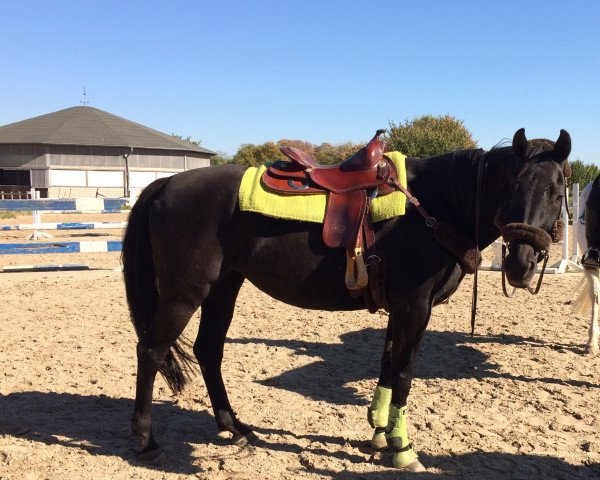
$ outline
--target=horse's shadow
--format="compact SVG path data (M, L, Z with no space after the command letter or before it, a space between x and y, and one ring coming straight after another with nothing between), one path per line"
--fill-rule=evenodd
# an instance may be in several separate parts
M292 340L279 340L248 338L227 340L229 343L240 344L260 343L270 346L284 347L293 350L295 354L321 358L319 360L262 381L266 385L296 392L311 398L338 404L365 405L365 400L357 395L349 383L378 377L381 354L385 337L385 329L366 328L341 335L342 343L338 344ZM579 351L576 346L551 344L539 340L512 335L489 336L482 335L471 338L468 334L446 331L427 331L424 337L415 370L415 377L424 379L503 378L519 381L600 388L600 386L589 382L548 377L531 377L500 372L499 366L490 361L489 356L474 347L480 343L498 343L504 345L526 344L530 346Z
M570 464L561 459L543 456L518 454L474 452L455 455L447 455L432 456L420 453L420 459L431 469L436 468L441 473L425 472L418 473L402 472L400 477L398 472L391 469L385 471L369 472L342 472L316 468L313 472L321 478L334 478L338 480L395 480L399 478L410 480L432 480L442 478L446 480L483 479L490 480L523 479L574 480L600 480L600 464L594 463L578 466ZM386 464L391 463L391 452L384 459Z
M153 408L156 429L160 431L160 438L164 443L165 452L155 464L140 463L135 459L136 443L130 431L133 400L103 396L85 396L77 394L29 391L0 396L0 435L8 435L50 445L60 445L81 450L92 455L115 456L120 457L136 465L144 465L161 470L187 474L195 473L197 469L192 463L192 448L190 443L227 444L226 440L217 436L217 429L212 415L205 411L184 410L172 402L155 402Z
M207 412L186 410L173 403L162 402L155 405L156 426L161 432L161 443L165 453L157 461L146 463L134 460L134 444L129 432L129 422L133 401L129 399L61 393L31 391L0 396L0 434L52 445L60 445L95 455L120 457L135 465L158 471L189 475L198 474L199 468L195 463L192 444L223 444L227 441L218 437L213 418ZM575 466L557 458L531 455L477 452L454 455L420 455L423 463L441 473L402 474L404 479L471 478L499 479L503 478L600 479L600 464ZM292 432L252 427L260 434L278 434L309 440L309 447L301 447L293 442L281 443L263 441L256 447L298 454L307 452L318 457L332 457L355 464L365 462L365 457L340 448L348 442L344 437L313 435L296 436ZM306 473L323 478L333 478L346 480L397 479L399 472L393 468L378 469L374 472L342 472L320 468L317 461ZM388 467L391 463L391 453L385 453L383 457L375 458L372 463ZM350 442L360 451L369 450L368 439ZM322 448L323 443L339 445L340 449L334 452Z

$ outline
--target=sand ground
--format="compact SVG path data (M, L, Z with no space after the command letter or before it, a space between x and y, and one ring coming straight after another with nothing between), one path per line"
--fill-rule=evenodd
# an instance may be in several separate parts
M365 414L376 382L386 320L384 314L319 312L297 309L273 300L247 283L243 286L226 346L223 372L232 403L240 419L252 425L261 441L255 447L237 448L218 434L202 378L197 376L182 395L174 398L161 377L155 384L154 428L165 453L151 464L135 461L135 444L130 435L136 368L135 339L128 315L116 253L0 257L1 265L64 263L86 263L97 269L83 272L25 273L0 273L2 300L0 327L0 479L180 479L326 479L457 478L488 479L505 478L600 479L600 358L583 355L589 319L572 315L570 303L578 274L548 275L538 297L519 291L511 300L502 296L498 272L481 272L477 336L468 336L472 277L468 277L449 303L436 307L420 353L409 403L409 434L428 471L423 474L402 474L391 468L391 453L374 455L369 446L371 433ZM25 232L3 232L3 241L18 241ZM185 333L192 339L200 321L195 315ZM118 236L118 232L98 232L101 239ZM62 218L44 215L43 222L66 221ZM68 239L89 239L71 231ZM26 224L30 218L10 220ZM553 259L561 254L556 247Z

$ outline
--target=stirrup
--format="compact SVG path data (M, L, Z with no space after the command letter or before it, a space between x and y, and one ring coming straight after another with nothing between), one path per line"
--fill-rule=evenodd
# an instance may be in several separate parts
M584 268L591 269L598 269L600 266L600 253L598 249L591 247L587 249L582 258L581 263Z
M345 282L348 289L352 291L357 290L361 290L367 286L369 280L367 271L362 250L360 247L356 247L352 254L350 250L346 250L346 258L347 262L346 267Z

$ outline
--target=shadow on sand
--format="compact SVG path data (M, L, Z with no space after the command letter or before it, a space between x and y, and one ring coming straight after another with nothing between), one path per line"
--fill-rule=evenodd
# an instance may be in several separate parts
M378 378L381 352L383 347L386 332L382 329L367 328L341 335L342 344L311 342L299 340L276 340L252 338L228 340L232 343L243 344L261 343L270 346L284 347L293 350L295 354L321 358L320 360L263 381L265 385L292 391L317 400L323 400L338 404L353 404L364 405L366 401L356 395L353 389L344 385L361 380ZM600 388L597 384L585 381L546 377L530 377L499 372L498 366L490 361L488 356L475 347L481 343L496 343L504 345L525 344L536 347L580 351L575 346L544 343L539 340L511 335L491 336L480 335L473 338L464 333L428 331L425 335L416 365L415 377L425 379L500 378L526 382L535 382L593 388Z
M47 393L31 391L0 396L0 434L50 445L59 445L85 451L92 455L115 456L147 469L182 474L195 474L200 469L194 463L192 444L208 444L223 445L227 442L216 435L217 431L212 416L204 411L185 410L172 403L156 403L155 408L156 427L165 453L154 463L141 463L134 459L134 443L129 433L129 419L133 405L133 400L100 396L83 396L72 394ZM404 474L403 478L433 479L438 478L503 478L600 479L600 464L574 466L556 458L527 455L515 455L495 453L471 453L457 456L431 456L420 454L424 465L438 469L442 473ZM262 441L254 448L288 452L298 454L305 452L324 457L334 457L354 463L365 463L365 458L341 448L347 440L342 437L318 435L296 436L292 432L254 427L259 435L278 434L309 440L310 446L304 449L294 444ZM332 471L307 466L306 474L313 474L321 477L352 480L398 479L398 471L390 468L358 473ZM390 453L373 462L388 468L391 464ZM322 449L323 443L339 445L341 450L334 452ZM369 451L368 440L352 445L362 451ZM313 448L313 442L320 447Z

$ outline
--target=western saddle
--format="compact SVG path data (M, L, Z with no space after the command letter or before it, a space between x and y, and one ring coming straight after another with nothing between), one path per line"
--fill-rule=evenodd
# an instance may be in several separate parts
M381 295L379 268L380 257L370 252L375 242L375 238L370 211L370 201L377 196L384 196L398 189L405 190L399 184L397 171L393 162L384 155L385 142L381 137L385 130L378 130L368 144L342 163L335 165L320 165L311 155L294 147L284 147L280 149L291 161L277 161L269 166L262 177L263 184L273 191L289 194L327 194L327 204L322 235L325 245L331 248L345 247L347 260L345 278L346 286L354 297L358 297L368 284L371 275L370 288L374 301L381 304ZM371 254L365 263L363 247ZM374 289L380 290L375 294Z

